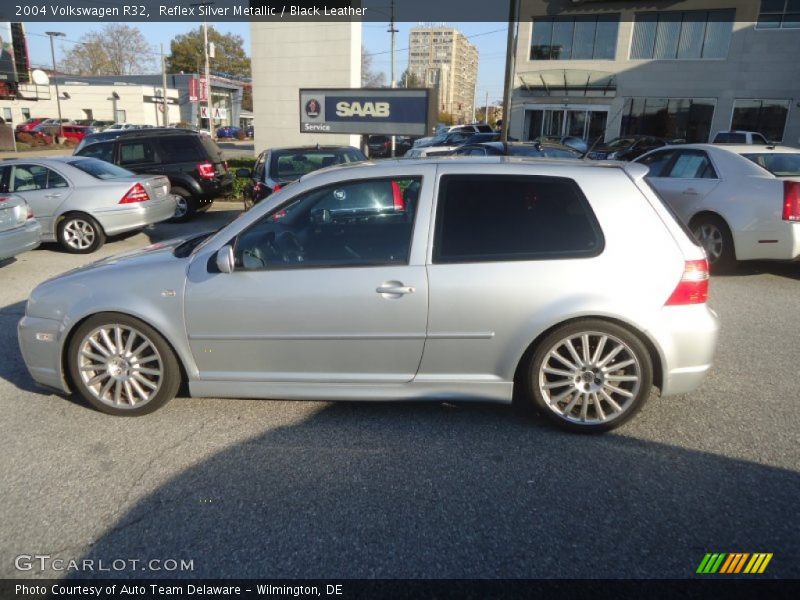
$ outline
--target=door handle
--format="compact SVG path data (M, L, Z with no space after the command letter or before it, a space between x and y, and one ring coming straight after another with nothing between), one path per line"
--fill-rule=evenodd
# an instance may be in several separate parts
M376 293L380 294L395 295L402 295L414 293L415 289L413 286L405 286L401 283L397 282L391 282L382 285L376 288Z
M62 196L62 194L60 193L51 193L53 194L48 194L44 196L47 198L58 198Z
M683 191L682 193L686 195L691 195L693 196L698 195L698 191L693 188L688 188L684 190Z

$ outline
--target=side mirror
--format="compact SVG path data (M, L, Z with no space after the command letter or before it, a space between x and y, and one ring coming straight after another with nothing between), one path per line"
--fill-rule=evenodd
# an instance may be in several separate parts
M250 169L245 168L241 168L236 171L236 177L241 178L250 178L252 174Z
M221 273L232 273L234 269L234 253L232 245L225 245L216 253L216 265Z

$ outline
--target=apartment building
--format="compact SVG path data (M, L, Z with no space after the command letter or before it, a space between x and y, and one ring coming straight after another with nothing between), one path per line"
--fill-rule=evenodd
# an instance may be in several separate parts
M511 135L525 140L544 135L575 135L591 140L629 134L643 134L705 143L718 131L730 129L758 130L772 140L800 146L800 1L791 0L522 0L510 125Z
M417 27L410 30L408 68L422 83L426 87L434 87L438 90L439 110L453 115L457 122L468 123L473 120L475 90L477 79L479 54L477 48L457 29L446 27Z

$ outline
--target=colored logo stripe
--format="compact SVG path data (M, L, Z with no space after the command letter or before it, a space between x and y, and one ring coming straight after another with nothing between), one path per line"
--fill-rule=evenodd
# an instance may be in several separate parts
M773 553L706 553L698 567L695 573L702 574L737 574L741 573L750 574L762 574L773 557Z

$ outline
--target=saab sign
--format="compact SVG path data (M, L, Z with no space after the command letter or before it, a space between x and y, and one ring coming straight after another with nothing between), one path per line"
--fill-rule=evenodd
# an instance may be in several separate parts
M436 115L435 106L431 106L432 97L428 89L300 89L300 131L304 133L328 133L406 135L425 136L435 125Z

